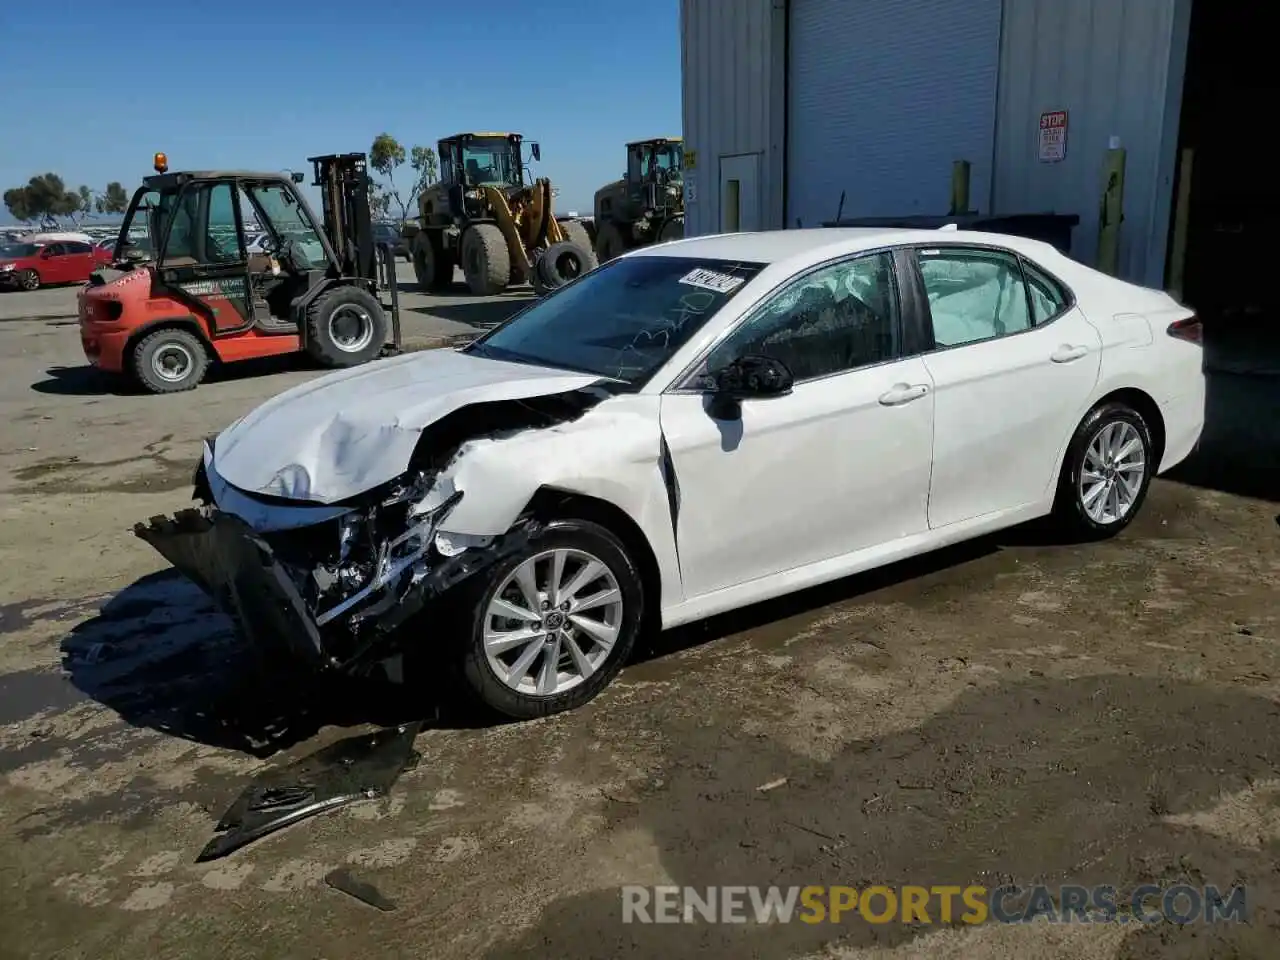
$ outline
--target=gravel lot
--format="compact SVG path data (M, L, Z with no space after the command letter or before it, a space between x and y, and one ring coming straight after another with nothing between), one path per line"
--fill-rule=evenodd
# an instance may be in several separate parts
M83 368L67 289L0 296L0 733L0 956L121 958L516 957L1008 958L1273 957L1280 933L1280 517L1280 379L1226 372L1211 378L1208 434L1197 462L1155 485L1142 515L1122 538L1102 545L1058 545L1042 530L1022 530L659 637L597 702L575 713L528 724L487 727L447 719L418 738L422 759L386 799L320 817L209 865L193 863L218 817L267 753L297 755L414 705L309 697L249 673L225 621L128 531L134 521L184 506L199 441L281 389L317 374L295 362L253 367L175 397L122 396ZM619 884L1138 883L1249 884L1250 925L921 928L894 925L642 926L621 924ZM406 341L420 347L498 320L519 302L407 296ZM1280 337L1214 335L1209 354L1223 370L1258 369L1261 352L1280 355ZM345 863L399 905L383 914L325 886L323 875Z

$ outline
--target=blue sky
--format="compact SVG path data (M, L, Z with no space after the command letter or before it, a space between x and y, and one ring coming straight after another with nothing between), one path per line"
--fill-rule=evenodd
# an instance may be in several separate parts
M37 3L6 3L0 11L0 88L25 104L19 113L7 113L0 136L0 192L45 171L59 173L71 188L120 180L131 193L158 149L167 152L172 168L306 169L307 155L367 150L374 136L386 130L408 147L467 129L519 131L542 145L542 162L534 167L560 188L559 209L588 211L595 188L622 173L626 140L681 133L679 0L489 0L479 3L426 0L380 0L362 5L326 0L284 4L228 0L131 0L126 4L95 4L80 0L41 0ZM345 14L354 9L369 11L365 22L351 22ZM0 223L10 221L0 204Z

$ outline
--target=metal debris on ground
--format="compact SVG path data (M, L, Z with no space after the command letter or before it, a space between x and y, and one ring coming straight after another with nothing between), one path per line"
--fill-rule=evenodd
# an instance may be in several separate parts
M196 863L221 858L273 832L320 813L361 800L384 797L401 774L418 762L419 756L411 747L423 724L419 721L337 741L287 766L264 771L240 795L215 827L216 833L197 857Z

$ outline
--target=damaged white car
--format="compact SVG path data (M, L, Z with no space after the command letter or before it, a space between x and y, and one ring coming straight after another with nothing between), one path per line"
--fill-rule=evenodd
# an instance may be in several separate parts
M464 349L411 354L324 376L278 395L207 443L194 491L202 506L139 526L136 532L217 599L254 643L287 647L318 667L353 672L385 664L393 677L410 657L431 675L447 674L495 711L523 719L574 707L592 699L621 669L642 629L669 627L887 563L1053 512L1086 535L1112 535L1133 520L1153 475L1183 460L1199 440L1205 393L1198 321L1167 295L1106 277L1035 241L957 231L799 230L690 239L630 252L539 301Z

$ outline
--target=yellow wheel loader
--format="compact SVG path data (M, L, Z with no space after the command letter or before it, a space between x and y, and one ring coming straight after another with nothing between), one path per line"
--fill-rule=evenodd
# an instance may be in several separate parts
M623 178L606 185L595 193L594 212L596 236L595 251L599 263L603 263L634 247L680 239L684 236L683 139L663 137L627 143L627 171Z
M582 221L554 216L552 183L546 178L527 179L526 162L522 154L523 137L516 133L461 133L438 141L441 180L421 192L417 227L407 238L419 288L430 293L449 289L455 268L460 266L471 294L487 296L503 292L508 286L529 282L539 294L561 286L596 266L591 233ZM541 160L539 144L529 143L531 160Z

